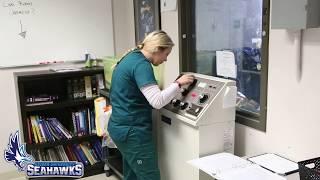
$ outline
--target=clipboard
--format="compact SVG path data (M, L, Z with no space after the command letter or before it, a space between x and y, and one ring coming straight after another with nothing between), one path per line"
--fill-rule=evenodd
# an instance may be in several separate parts
M298 172L299 166L298 168L298 163L273 153L267 153L255 156L246 159L272 172L282 176L285 176Z

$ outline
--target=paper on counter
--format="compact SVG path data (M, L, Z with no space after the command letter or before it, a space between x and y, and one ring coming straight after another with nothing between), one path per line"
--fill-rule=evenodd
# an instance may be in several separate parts
M259 166L259 165L254 164L250 166L249 166L239 169L235 169L226 173L224 173L218 174L216 178L218 179L225 180L286 180L284 177L280 176L269 171Z
M285 180L285 178L263 168L258 165L239 157L232 154L223 152L224 153L220 153L200 158L188 161L191 165L203 171L214 178L220 180Z
M253 164L252 163L246 160L232 154L223 152L225 153L220 153L200 158L188 161L190 164L199 169L200 169L205 172L209 175L215 178L217 174L221 174L222 172L226 172L236 168L245 167L251 164Z

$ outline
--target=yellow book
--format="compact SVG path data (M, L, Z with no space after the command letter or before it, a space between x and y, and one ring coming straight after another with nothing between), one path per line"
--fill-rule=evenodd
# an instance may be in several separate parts
M91 165L95 164L95 162L93 158L88 150L84 145L80 144L79 144L86 157L87 157Z
M34 123L32 118L35 118L32 116L30 116L30 121L32 129L34 140L35 138L35 143L39 143L38 139L38 135L37 135Z
M42 137L41 136L40 129L39 131L38 123L36 121L36 116L32 116L31 118L33 122L32 122L35 126L36 131L38 138L39 142L42 143L43 141Z

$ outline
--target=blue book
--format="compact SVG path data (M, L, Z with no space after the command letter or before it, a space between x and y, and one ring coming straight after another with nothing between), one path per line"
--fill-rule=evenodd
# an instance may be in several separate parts
M55 130L59 135L62 139L66 139L67 138L57 126L57 125L50 117L49 122L50 124L53 129L55 129Z
M61 139L58 134L54 131L47 120L43 121L45 122L46 126L50 133L54 141L56 140L60 140Z
M102 148L101 144L97 141L96 140L93 144L93 148L96 153L99 157L99 159L101 159L102 161L103 157L102 152Z
M96 161L100 161L101 160L96 153L93 148L91 144L89 143L85 143L85 144L88 148L91 155L93 156Z
M83 112L84 122L84 134L87 134L85 135L89 134L88 131L88 124L89 126L88 121L88 117L87 119L88 115L87 117L87 112L84 108L82 111Z
M76 125L77 131L77 135L80 136L81 136L81 133L80 130L81 132L80 127L80 119L79 115L80 117L79 112L75 112Z
M75 158L79 161L77 162L82 162L84 165L84 163L81 158L80 156L73 146L72 144L72 146L68 146L70 150L71 154L73 151L73 154L77 157Z
M93 134L96 134L96 130L95 119L95 114L94 110L91 110L90 113L91 126L92 130L91 130Z
M85 135L85 116L82 110L79 111L80 123L80 127L81 135Z
M89 165L90 164L87 158L79 145L72 145L74 146L74 150L76 150L80 157L84 165Z
M42 127L44 131L44 133L46 137L47 141L54 141L54 139L52 139L51 133L49 131L47 127L44 119L40 117L39 122Z
M74 136L77 136L78 131L76 121L76 113L74 112L72 112L72 116L73 130Z
M92 127L91 120L90 115L91 117L90 113L90 109L88 107L86 110L86 114L87 126L88 134L92 134L92 130L91 125Z

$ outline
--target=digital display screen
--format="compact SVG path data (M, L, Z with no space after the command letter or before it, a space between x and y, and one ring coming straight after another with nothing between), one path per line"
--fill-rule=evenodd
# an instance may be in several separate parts
M198 85L198 87L204 88L208 85L206 83L202 82L201 81Z

